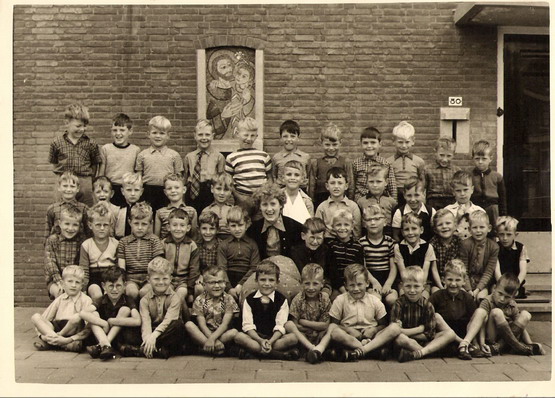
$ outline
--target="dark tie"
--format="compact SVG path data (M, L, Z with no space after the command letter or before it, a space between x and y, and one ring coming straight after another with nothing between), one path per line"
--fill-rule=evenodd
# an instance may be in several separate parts
M201 165L201 161L202 157L205 152L203 151L199 151L195 165L191 176L190 195L190 199L195 199L199 195L200 191L200 181Z

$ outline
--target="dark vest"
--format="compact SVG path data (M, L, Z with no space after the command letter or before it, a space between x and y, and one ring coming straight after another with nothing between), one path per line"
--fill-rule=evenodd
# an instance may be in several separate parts
M253 322L256 327L256 329L259 334L263 334L267 336L272 336L275 325L276 316L280 309L286 299L282 294L277 291L275 291L274 301L267 304L261 304L261 297L257 298L254 298L255 292L249 295L246 299L251 309L253 316Z
M399 245L399 249L404 261L405 267L408 267L414 265L418 266L422 268L424 264L425 256L429 246L429 243L425 243L420 245L418 249L411 254L410 255L408 245Z
M423 213L418 214L422 221L423 233L421 236L422 239L428 242L434 235L434 233L431 222L432 207L426 204L425 203L425 207L428 213L421 212ZM404 204L397 207L401 213L401 217L404 217L404 212L405 204ZM393 212L395 215L396 208Z
M520 272L519 260L523 248L523 244L519 242L515 242L516 244L517 250L508 249L504 247L499 243L499 252L498 259L500 264L500 268L501 274L508 272L512 273L516 276L518 276Z

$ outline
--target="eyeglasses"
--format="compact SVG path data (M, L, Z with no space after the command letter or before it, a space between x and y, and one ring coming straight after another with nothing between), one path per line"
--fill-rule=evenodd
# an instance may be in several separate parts
M222 280L218 280L216 281L209 281L205 282L207 281L203 282L208 285L212 285L211 286L219 284L219 285L226 284L226 281Z

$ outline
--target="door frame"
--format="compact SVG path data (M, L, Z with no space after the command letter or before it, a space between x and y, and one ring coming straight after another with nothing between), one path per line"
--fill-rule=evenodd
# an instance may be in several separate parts
M508 34L531 35L545 35L549 36L549 27L512 26L498 26L497 55L497 104L498 108L504 109L504 49L505 35ZM497 118L497 144L496 148L497 156L497 169L499 173L503 174L504 164L503 152L504 138L504 117L503 115Z

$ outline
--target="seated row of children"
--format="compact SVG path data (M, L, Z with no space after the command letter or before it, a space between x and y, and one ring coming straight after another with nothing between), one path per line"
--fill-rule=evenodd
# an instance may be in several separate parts
M105 360L115 358L117 348L122 356L143 356L147 358L167 358L172 355L202 353L215 356L230 355L244 359L257 357L294 360L299 358L299 344L307 361L313 364L327 359L337 361L356 361L367 357L387 360L393 350L400 363L435 354L450 354L458 343L460 359L472 359L479 351L483 356L496 355L508 348L521 355L541 355L545 352L540 344L532 342L525 329L531 317L527 311L519 311L513 299L520 286L515 276L509 273L502 275L491 294L482 301L478 310L470 295L462 289L466 269L460 260L452 260L446 267L446 288L435 293L429 301L423 297L425 279L422 267L408 266L402 274L402 284L405 294L396 301L389 314L381 301L367 291L370 278L367 270L362 264L350 264L344 271L345 291L332 302L324 291L324 271L318 264L308 264L302 270L302 291L293 298L290 307L286 297L277 290L280 279L280 268L270 260L263 260L256 268L256 290L244 299L241 311L233 298L225 292L227 277L224 267L212 266L203 272L205 290L193 303L191 314L182 312L181 299L171 286L173 266L164 258L156 257L148 264L148 282L152 290L141 299L138 309L133 299L125 295L126 272L117 266L108 267L101 276L104 295L93 301L81 291L85 273L79 265L64 268L62 283L64 291L42 314L34 314L32 320L39 336L34 346L39 350L58 349L79 352L87 342L92 342L91 331L98 344L88 345L87 350L92 357ZM470 354L468 345L475 339L478 345ZM234 327L240 323L239 331Z

